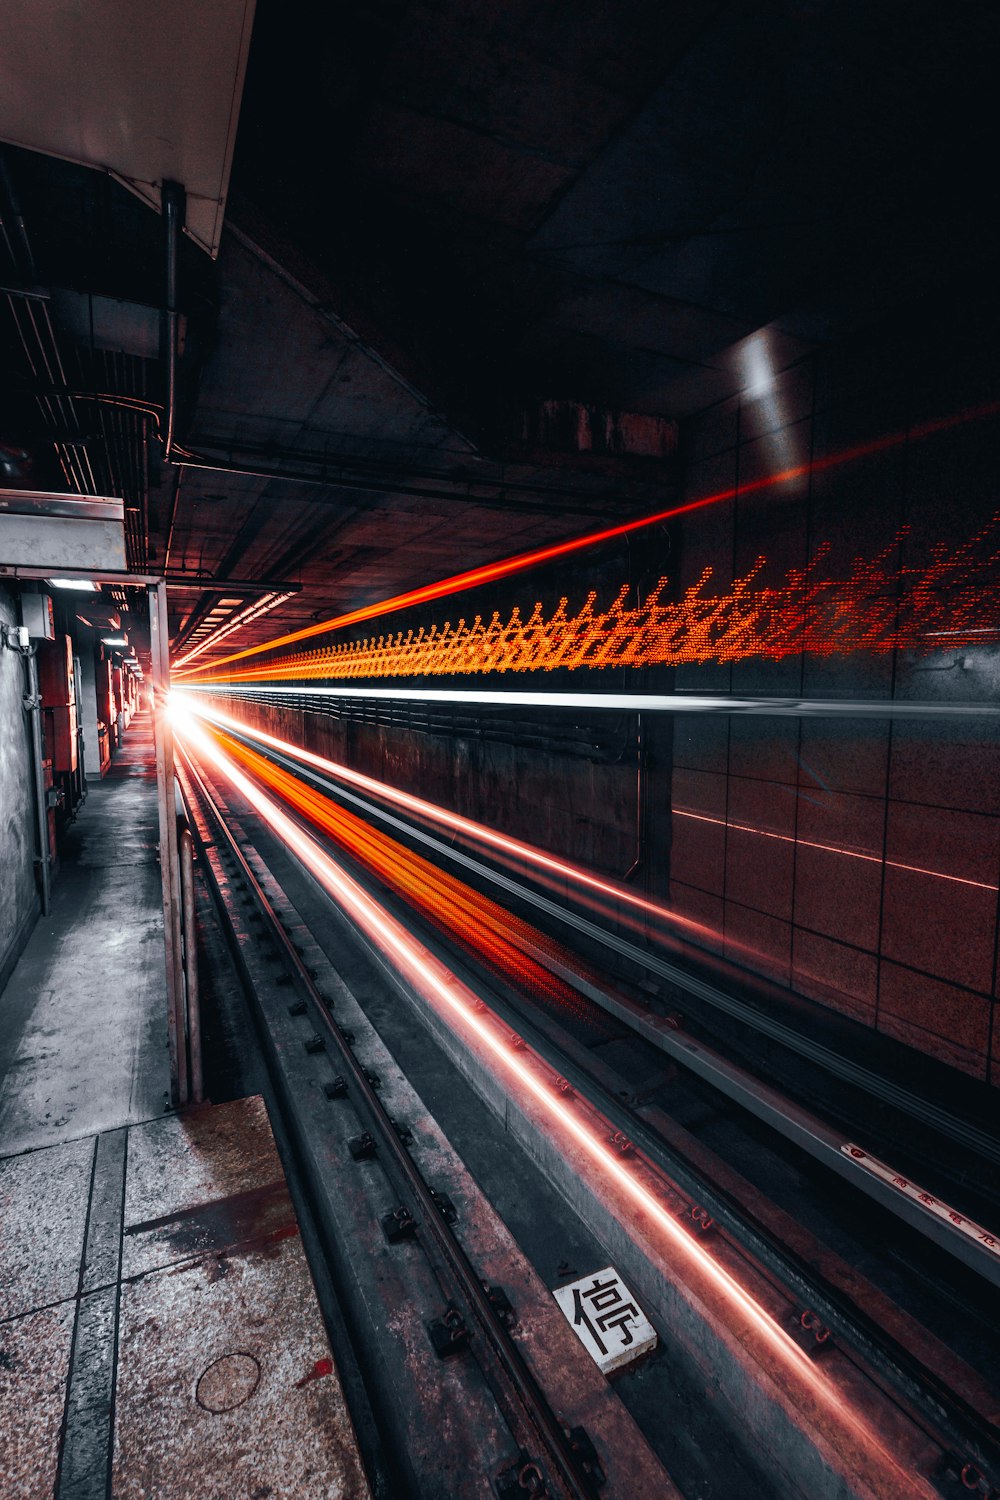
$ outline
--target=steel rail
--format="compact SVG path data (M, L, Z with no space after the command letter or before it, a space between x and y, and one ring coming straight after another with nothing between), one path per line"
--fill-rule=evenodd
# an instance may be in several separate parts
M388 1113L284 927L264 889L217 806L216 801L187 749L180 749L185 765L253 898L271 929L271 936L312 1003L326 1036L333 1042L355 1089L379 1135L379 1154L385 1151L423 1214L423 1222L477 1324L506 1383L544 1451L545 1457L570 1500L594 1500L594 1488L584 1475L564 1429L489 1298L487 1290L441 1212L431 1190L403 1144Z
M566 1078L574 1090L597 1105L612 1125L667 1174L682 1195L705 1210L751 1264L757 1263L785 1296L816 1312L843 1349L870 1380L872 1370L894 1392L894 1399L910 1403L909 1418L918 1420L933 1442L945 1450L949 1443L972 1453L994 1476L1000 1476L1000 1429L965 1397L952 1389L938 1372L905 1347L862 1306L829 1280L827 1275L776 1239L771 1229L726 1188L711 1180L677 1143L665 1140L655 1123L644 1117L639 1107L617 1096L607 1082L595 1076L591 1058L582 1059L552 1035L559 1022L541 1026L520 997L505 1005L508 1020L541 1057ZM535 959L565 979L569 976L537 950ZM699 1075L729 1097L708 1069ZM434 938L423 938L434 951ZM510 983L503 987L516 994Z
M846 1353L852 1350L912 1408L910 1415L923 1423L930 1439L944 1450L951 1444L993 1472L1000 1472L997 1425L889 1333L862 1307L823 1274L775 1239L771 1230L725 1188L710 1181L677 1145L665 1141L651 1123L608 1090L608 1086L535 1023L522 1004L498 997L495 975L486 977L493 998L533 1048L583 1095L594 1100L613 1126L622 1130L671 1178L682 1197L704 1206L738 1249L769 1276L782 1293L813 1309L841 1342ZM457 963L440 936L425 932L420 940L461 975L466 970L466 982L482 988L474 959L471 972L463 959ZM305 818L288 808L292 821L316 836ZM361 874L362 885L381 882ZM515 993L509 982L500 981L503 988ZM359 935L364 946L370 941Z
M996 1424L903 1345L848 1295L831 1283L825 1275L774 1238L773 1232L727 1190L711 1181L676 1145L665 1141L654 1126L619 1097L533 1018L522 997L512 1002L498 994L496 974L474 959L457 959L442 936L432 930L421 932L421 941L471 986L482 988L482 969L493 1003L544 1061L604 1113L612 1127L628 1137L666 1174L682 1197L705 1208L741 1254L763 1271L783 1295L815 1311L870 1380L874 1371L898 1400L910 1404L909 1418L920 1422L931 1440L945 1452L951 1443L959 1451L975 1454L977 1462L992 1472L1000 1474L1000 1449ZM315 837L317 831L294 809L285 810L292 821ZM384 884L363 869L355 876L366 889ZM501 979L500 986L512 996L518 994L515 985ZM378 956L369 939L359 933L360 942ZM397 904L390 890L387 897L390 910Z
M341 799L347 801L492 884L656 974L678 988L823 1068L827 1072L890 1105L1000 1166L1000 1139L860 1064L854 1062L747 1003L595 923L382 808L300 762L227 726L226 731L252 748ZM617 1010L595 994L590 997L623 1020ZM645 1038L669 1052L661 1036L650 1034Z

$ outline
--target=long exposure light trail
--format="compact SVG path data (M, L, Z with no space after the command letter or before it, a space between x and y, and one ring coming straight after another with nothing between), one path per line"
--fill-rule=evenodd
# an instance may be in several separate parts
M737 823L684 809L673 808L673 815L769 839L814 849L893 868L994 892L1000 889L996 883L985 882L947 874L928 868L883 858L882 856L806 839L796 835L787 835Z
M601 878L593 872L440 806L345 766L234 718L215 707L198 700L189 700L184 706L199 716L326 773L335 779L369 793L437 826L458 833L474 843L497 851L508 859L525 862L546 876L554 876L646 916L655 915L697 934L703 934L706 929L667 908L648 901L621 883Z
M220 743L251 775L338 843L350 855L446 935L545 1008L590 1024L601 1021L598 1008L523 950L518 937L555 954L558 946L497 904L364 820L228 735L220 735Z
M439 844L432 837L427 840L439 855L473 869L475 863L455 851L456 839L487 853L494 862L517 872L526 864L532 867L532 879L562 898L567 885L572 888L574 904L588 909L603 922L590 933L602 942L610 937L609 927L626 927L648 940L651 924L660 924L656 942L673 948L686 941L697 945L699 962L719 965L716 951L724 933L669 907L640 896L629 887L466 818L250 726L194 698L176 700L212 724L267 747L274 754L321 774L332 791L332 779L339 778L342 795L356 802L366 816L382 817L403 832L413 833L413 824L399 821L379 804L388 803L418 822L426 822L452 835L448 844ZM729 955L753 967L768 956L753 947L730 937L727 944ZM533 930L527 954L542 947L559 961L556 946ZM560 900L545 907L559 920L578 926ZM508 922L507 939L517 946L525 934L512 931ZM495 877L491 865L480 865L478 873L490 880ZM503 885L505 889L533 900L529 890ZM378 801L369 801L356 794L363 791Z
M860 1411L846 1407L844 1395L718 1260L702 1247L639 1176L634 1163L624 1164L606 1145L609 1123L581 1099L570 1105L553 1088L554 1075L532 1052L512 1049L508 1030L499 1028L493 1015L479 1013L480 998L418 941L411 932L328 855L290 816L226 755L221 746L175 700L170 707L174 729L189 751L209 762L240 793L273 832L292 851L423 1002L431 1005L461 1034L482 1046L500 1076L585 1155L599 1179L610 1185L656 1229L666 1247L722 1296L734 1319L734 1332L752 1330L788 1373L822 1405L826 1419L836 1427L840 1441L860 1445L883 1474L891 1474L899 1495L931 1496L930 1488L902 1468Z
M766 490L901 446L908 442L919 441L965 423L1000 413L1000 401L993 401L954 416L934 420L892 433L842 452L796 464L777 473L719 490L702 498L577 537L502 559L361 607L190 669L194 674L397 611L418 604L425 603L492 582L658 524L740 497Z
M869 719L1000 717L1000 705L994 702L950 702L915 700L858 699L799 699L761 696L753 698L722 694L708 695L681 693L659 694L610 692L603 693L555 692L508 690L336 687L313 684L241 684L193 683L183 680L180 685L184 692L219 693L288 698L346 698L475 704L479 706L601 710L624 712L677 712L804 717L864 718Z
M522 862L537 872L538 878L548 885L554 879L567 882L570 888L596 898L592 906L606 918L621 921L626 908L644 921L654 920L698 943L717 941L722 935L662 904L640 896L625 885L602 877L575 864L423 799L247 724L193 697L186 706L200 717L365 792L435 826L449 830L477 846L497 853L508 866ZM838 855L975 888L997 892L997 885L893 860L883 860L882 856L831 844L773 832L675 807L674 816L730 829ZM734 944L748 961L761 957L750 946Z
M860 556L830 571L830 544L818 544L806 566L786 568L782 582L761 583L768 559L761 554L747 573L712 589L713 568L705 565L697 582L673 596L669 576L663 574L644 598L633 599L631 582L622 582L609 605L600 606L596 588L574 612L564 596L553 610L537 599L531 612L516 604L502 616L499 611L398 630L376 637L352 638L230 669L226 681L367 681L574 672L734 662L758 658L774 662L806 654L812 658L911 651L921 656L940 650L943 635L955 651L1000 640L1000 515L959 545L940 545L904 564L907 527L902 528L872 556Z

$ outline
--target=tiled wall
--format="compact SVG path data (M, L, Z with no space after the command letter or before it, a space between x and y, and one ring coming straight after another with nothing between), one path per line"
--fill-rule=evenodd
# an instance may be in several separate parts
M704 924L706 943L749 967L977 1077L1000 1083L1000 1028L996 960L1000 848L1000 722L981 719L916 721L854 718L710 718L675 716L671 893L675 905ZM959 545L1000 510L1000 415L979 415L921 437L922 426L966 414L999 396L988 351L978 347L976 329L942 317L937 330L889 334L806 362L781 376L766 397L716 408L688 424L685 496L695 499L799 463L809 464L902 431L911 436L874 453L708 508L685 523L682 566L686 586L710 563L721 586L765 555L769 561L760 582L778 582L829 542L828 574L889 545L902 525L909 526L899 554L907 566L929 560L934 544ZM834 698L1000 702L1000 644L960 650L759 661L679 669L676 688Z

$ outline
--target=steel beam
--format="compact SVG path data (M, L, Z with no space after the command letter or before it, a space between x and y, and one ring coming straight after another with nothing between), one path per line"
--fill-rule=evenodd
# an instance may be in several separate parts
M169 685L169 647L165 583L161 580L148 587L153 698L153 718L156 761L162 895L168 1006L168 1032L172 1103L183 1106L188 1100L187 1032L185 998L185 981L181 935L181 898L172 734L166 708Z

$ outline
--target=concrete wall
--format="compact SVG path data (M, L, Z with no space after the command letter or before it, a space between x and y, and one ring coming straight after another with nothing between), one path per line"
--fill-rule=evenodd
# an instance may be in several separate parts
M976 1077L1000 1083L1000 1032L996 965L1000 832L1000 733L989 720L730 719L677 716L674 745L672 900L705 924L717 948L732 959ZM693 500L803 462L813 469L796 482L747 494L691 517L685 528L683 583L689 586L710 563L721 586L767 557L760 584L775 583L832 544L822 570L831 576L891 545L901 527L910 528L887 561L914 569L929 563L937 543L954 550L991 522L1000 497L1000 415L968 415L997 398L990 351L979 348L977 330L942 316L940 329L920 325L805 362L781 377L768 395L718 407L689 426L685 494ZM974 649L758 660L678 669L677 688L830 697L997 701L999 632ZM817 463L901 431L909 438L820 470ZM994 606L977 623L1000 627Z
M37 916L39 904L34 868L35 841L29 734L21 699L26 685L23 661L14 651L0 648L0 992L5 985ZM16 624L20 619L17 602L11 591L0 585L0 624Z
M635 764L631 744L625 749L632 766L594 764L585 759L511 745L443 735L415 734L402 727L354 723L293 709L248 705L247 719L279 736L512 835L617 875L625 874L635 858L636 828ZM228 702L225 710L240 716L239 702Z

